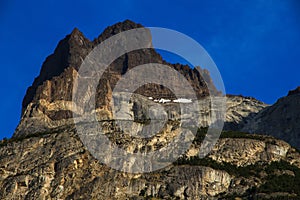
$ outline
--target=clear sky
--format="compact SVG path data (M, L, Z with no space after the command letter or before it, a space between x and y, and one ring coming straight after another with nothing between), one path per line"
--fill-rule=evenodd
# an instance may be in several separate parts
M42 63L47 56L52 53L59 40L72 31L73 27L78 27L88 38L93 39L99 35L105 27L126 19L130 19L146 26L164 27L179 31L195 39L207 50L217 65L222 75L227 93L234 94L242 94L246 96L252 96L267 103L274 103L278 98L286 95L289 90L294 88L300 84L300 0L223 0L167 1L159 0L143 1L139 0L103 1L96 0L92 1L68 1L51 0L47 1L35 0L28 1L6 0L0 0L0 7L0 55L2 75L0 80L1 90L0 106L1 114L0 138L11 136L20 119L21 103L27 87L31 85L34 79L38 74Z

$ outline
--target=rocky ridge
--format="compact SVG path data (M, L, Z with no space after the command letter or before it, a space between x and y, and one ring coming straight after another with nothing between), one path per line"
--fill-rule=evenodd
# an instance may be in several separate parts
M277 138L279 138L300 149L300 127L299 123L300 117L299 111L300 107L300 98L299 87L294 90L289 92L288 96L279 99L276 103L271 106L261 110L259 113L252 118L248 119L243 122L241 130L246 132L264 134L271 135Z

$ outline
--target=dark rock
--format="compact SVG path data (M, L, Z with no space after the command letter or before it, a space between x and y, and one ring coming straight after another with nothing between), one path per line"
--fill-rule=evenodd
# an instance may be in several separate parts
M300 86L295 89L290 91L289 90L288 96L295 95L296 94L300 94Z

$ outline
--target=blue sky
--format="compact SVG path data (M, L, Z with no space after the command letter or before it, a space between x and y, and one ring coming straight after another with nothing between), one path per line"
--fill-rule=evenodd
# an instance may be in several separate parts
M179 31L193 38L201 44L211 56L221 72L227 93L234 94L241 94L255 97L267 103L274 103L278 98L286 95L288 91L300 85L300 1L294 0L247 0L175 1L142 1L136 0L106 1L61 1L55 0L47 1L33 0L29 1L4 0L0 1L0 53L2 76L0 80L1 90L0 106L1 114L0 138L11 136L20 119L21 103L27 88L38 74L42 63L47 56L52 53L59 40L72 31L73 27L78 27L88 38L92 39L98 36L106 26L128 19L141 23L145 26L158 27L163 27ZM170 57L170 61L176 61L174 57Z

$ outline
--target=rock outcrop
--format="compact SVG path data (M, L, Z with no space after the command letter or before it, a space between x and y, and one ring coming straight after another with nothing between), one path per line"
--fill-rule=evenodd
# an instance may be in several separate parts
M226 110L225 126L224 127L225 130L237 130L241 129L243 123L246 119L248 120L252 118L263 109L270 106L254 98L250 97L244 97L240 95L239 96L235 95L227 95Z
M284 140L295 147L300 148L300 125L299 123L300 119L300 115L299 111L300 107L300 98L299 87L297 89L289 92L289 95L280 99L273 105L262 110L254 117L250 119L247 119L241 130L246 132L263 134L267 134Z

